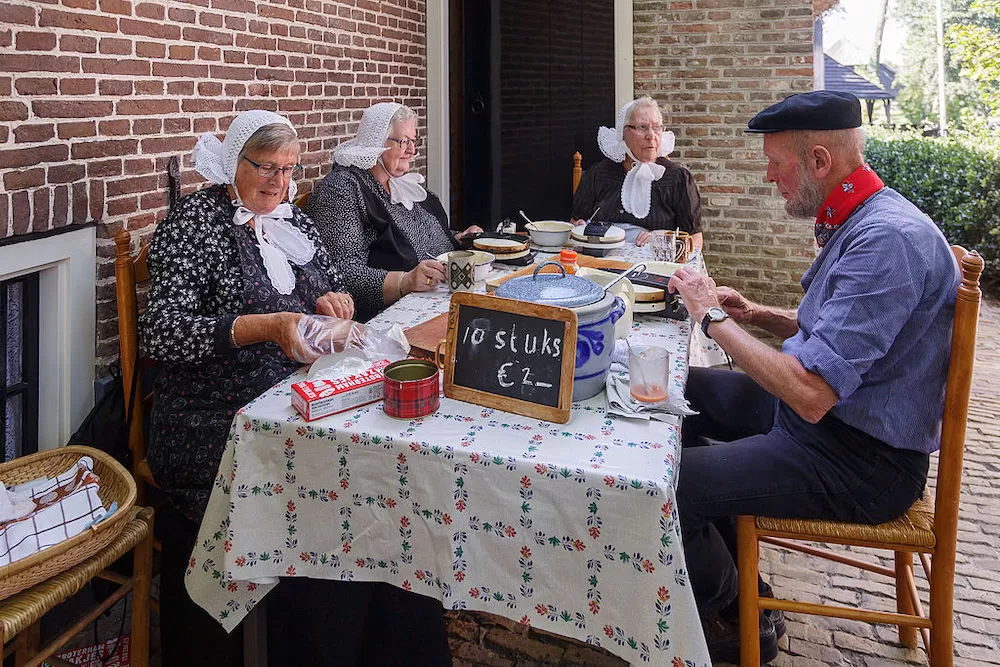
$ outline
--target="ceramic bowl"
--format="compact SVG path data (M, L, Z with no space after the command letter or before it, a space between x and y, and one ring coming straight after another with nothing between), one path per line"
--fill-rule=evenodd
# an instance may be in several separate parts
M532 222L525 227L529 232L532 242L539 246L551 247L562 246L568 241L570 233L574 227L573 223L551 220L545 220Z

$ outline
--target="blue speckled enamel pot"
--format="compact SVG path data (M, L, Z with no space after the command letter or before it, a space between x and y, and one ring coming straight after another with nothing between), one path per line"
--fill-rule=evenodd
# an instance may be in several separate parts
M578 334L572 400L577 401L593 397L604 389L615 343L614 326L625 310L625 304L621 298L609 293L583 277L536 273L536 275L512 279L499 286L495 292L495 296L531 301L551 305L569 307L576 311L578 319ZM591 301L580 306L580 301Z

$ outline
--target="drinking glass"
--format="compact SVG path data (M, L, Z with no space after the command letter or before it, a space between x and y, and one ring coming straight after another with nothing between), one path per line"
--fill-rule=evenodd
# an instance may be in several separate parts
M656 346L630 346L629 355L630 393L633 399L645 403L656 403L666 400L668 395L667 391L670 365L669 361L670 355L666 349Z

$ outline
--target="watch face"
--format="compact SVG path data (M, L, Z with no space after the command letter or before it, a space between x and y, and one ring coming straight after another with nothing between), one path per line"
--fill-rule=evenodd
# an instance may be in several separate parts
M718 322L726 319L727 315L725 311L721 308L717 307L713 307L708 309L707 313L713 322Z

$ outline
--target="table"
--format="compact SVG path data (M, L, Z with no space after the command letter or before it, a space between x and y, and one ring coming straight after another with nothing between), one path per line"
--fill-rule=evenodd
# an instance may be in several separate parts
M379 402L307 424L290 406L290 385L305 375L299 371L249 404L236 415L185 581L190 596L231 631L284 575L388 583L441 600L445 608L486 611L603 647L633 663L709 665L710 661L686 570L675 501L679 432L679 420L642 422L609 417L604 394L574 404L568 424L553 424L443 397L438 412L422 419L398 420L385 416ZM656 343L675 351L672 392L684 390L690 325L638 315L629 340ZM408 295L371 323L411 326L448 309L447 291ZM713 350L701 348L697 362L712 358Z

